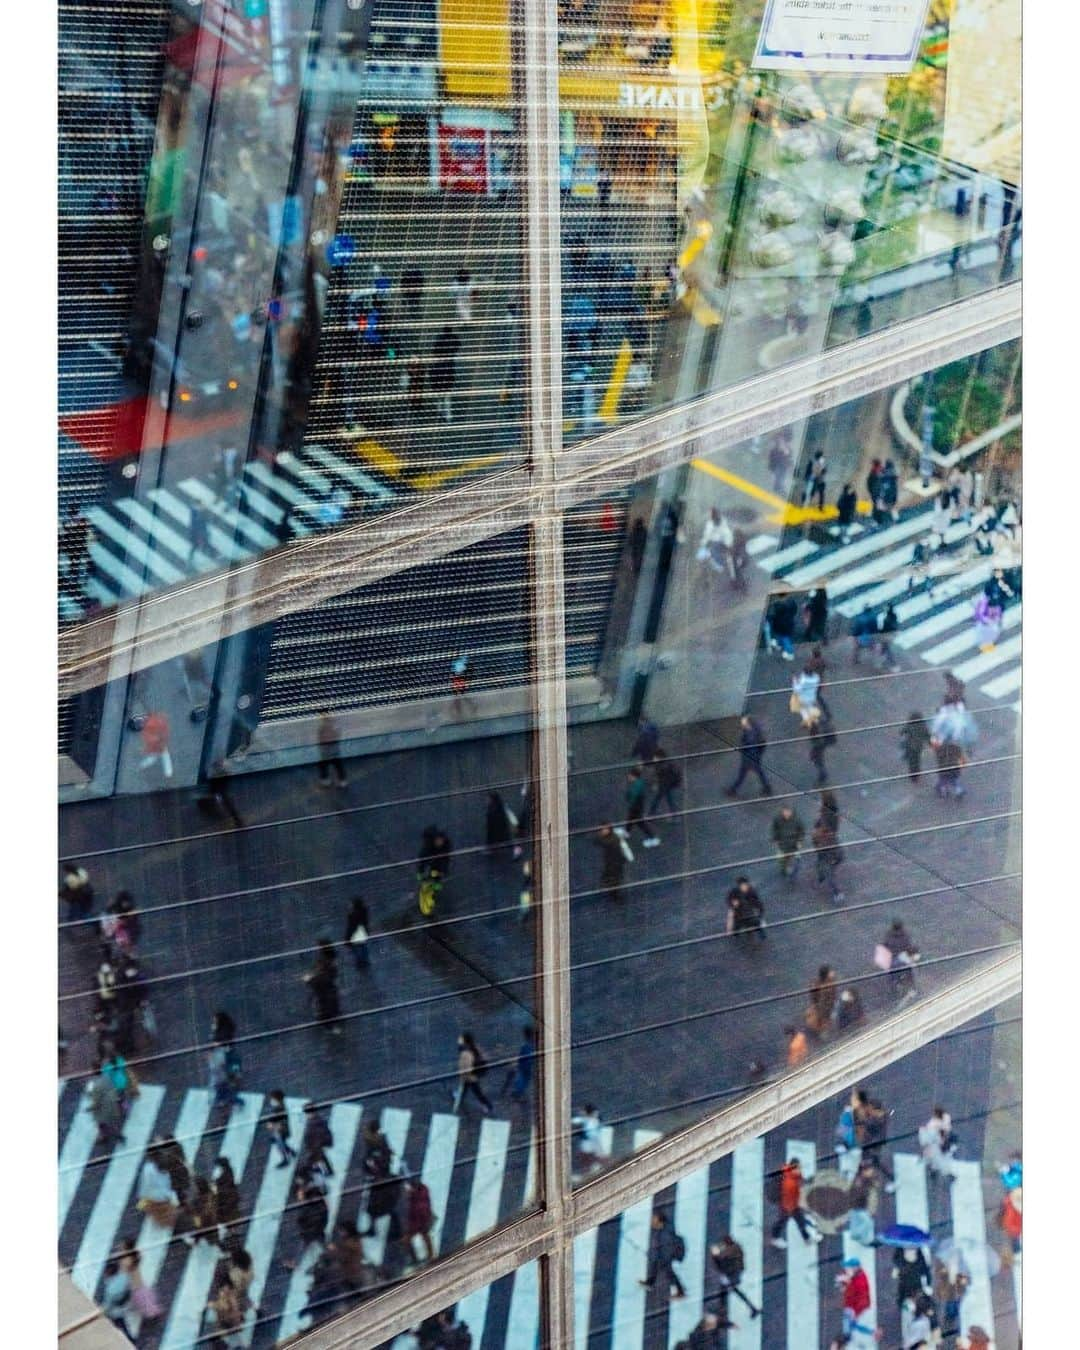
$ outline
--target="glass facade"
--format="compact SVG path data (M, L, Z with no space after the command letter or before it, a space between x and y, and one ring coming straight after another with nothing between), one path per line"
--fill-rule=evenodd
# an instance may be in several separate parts
M818 1197L823 1244L781 1226L786 1256L770 1248L776 1170L802 1149L804 1177L850 1168L830 1156L838 1095L859 1087L890 1104L889 1155L920 1168L919 1126L944 1096L962 1146L952 1191L880 1190L881 1223L924 1222L935 1319L947 1316L933 1262L997 1222L990 1200L1019 1078L1010 1030L1019 980L1022 552L1018 7L1006 0L908 5L874 42L851 23L813 36L793 7L753 0L517 4L517 0L75 0L61 8L59 149L59 1248L64 1275L101 1309L100 1328L142 1346L466 1347L825 1346L841 1334L853 1230ZM988 1320L997 1350L1019 1343L1018 1249L977 1267L958 1304L963 1334ZM903 1332L884 1250L866 1248L874 1319L894 1341ZM741 1243L751 1318L712 1254L727 1231ZM670 1305L658 1269L687 1291Z

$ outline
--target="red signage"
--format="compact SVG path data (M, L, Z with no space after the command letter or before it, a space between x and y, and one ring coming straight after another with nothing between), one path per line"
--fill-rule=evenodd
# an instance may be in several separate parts
M442 188L452 191L482 193L487 191L487 167L486 134L482 129L440 126L438 133L439 181Z

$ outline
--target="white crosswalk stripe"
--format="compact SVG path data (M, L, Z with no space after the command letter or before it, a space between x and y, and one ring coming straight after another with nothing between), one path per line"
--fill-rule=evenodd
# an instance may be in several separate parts
M965 653L979 651L979 635L969 614L968 623L961 632L939 644L921 653L923 659L933 664L941 664L951 662ZM1009 631L1020 626L1022 615L1022 606L1018 605L1004 612L1002 623L1002 632Z
M196 1243L187 1259L178 1290L172 1301L164 1333L157 1350L187 1350L199 1335L218 1257L217 1249L202 1241ZM257 1131L263 1099L260 1094L244 1093L231 1113L222 1141L220 1154L228 1159L238 1184L241 1180Z
M931 518L925 513L920 511L883 530L874 531L854 542L835 549L813 549L820 555L803 566L787 574L784 579L790 586L798 588L823 580L844 572L853 564L929 531ZM903 554L905 559L910 558L913 545L909 545Z
M74 1284L92 1298L108 1257L113 1239L128 1206L132 1190L143 1162L143 1155L151 1139L156 1119L165 1096L165 1088L148 1084L141 1089L125 1121L123 1142L118 1144L111 1157L102 1183L83 1233L82 1241L71 1271Z
M278 541L274 535L243 513L222 503L208 487L198 480L193 478L185 480L179 484L180 490L204 507L215 514L233 530L238 530L247 536L257 550L261 551L275 548Z
M995 700L1004 699L1021 688L1022 682L1022 666L1017 666L1005 674L981 686L981 691L989 697ZM1016 705L1018 712L1020 705Z
M1022 637L1018 635L1006 642L997 644L992 650L982 653L970 660L954 667L954 674L963 681L970 681L1021 655Z
M464 1237L466 1242L492 1229L498 1221L510 1128L509 1122L485 1118L481 1126L475 1168ZM463 1298L458 1305L458 1316L471 1330L474 1345L481 1345L491 1289L484 1286Z
M343 460L337 455L320 447L310 446L305 448L305 453L368 496L381 500L389 500L395 495L392 491L361 470Z
M802 1350L821 1350L821 1329L839 1318L834 1282L839 1256L858 1258L869 1279L874 1304L851 1343L858 1350L871 1350L875 1324L890 1344L898 1329L895 1306L875 1277L885 1261L844 1233L823 1243L804 1242L794 1222L787 1223L784 1255L771 1252L772 1275L765 1281L767 1239L773 1214L766 1202L766 1148L762 1139L741 1145L719 1168L730 1168L730 1188L706 1167L676 1182L671 1226L685 1241L686 1257L675 1267L688 1297L667 1303L660 1289L644 1289L654 1198L642 1200L609 1225L578 1237L573 1249L575 1350L641 1350L659 1335L671 1349L688 1336L706 1308L719 1310L708 1248L728 1231L742 1247L745 1265L740 1290L763 1315L755 1318L737 1295L727 1297L727 1312L737 1326L727 1333L728 1350L762 1350L771 1337ZM164 1089L145 1085L126 1122L127 1137L106 1161L90 1162L97 1130L85 1109L85 1092L62 1142L61 1229L78 1194L84 1227L66 1238L67 1262L79 1287L94 1292L107 1256L130 1229L136 1179L153 1136L171 1131L193 1168L210 1120L210 1094L202 1088L186 1091L171 1127ZM424 1154L420 1173L432 1194L436 1242L458 1186L465 1228L455 1230L455 1241L476 1238L525 1205L536 1184L536 1137L495 1118L480 1124L472 1165L454 1166L463 1124L458 1117L435 1112L418 1132L410 1111L386 1107L379 1116L397 1170L410 1170L403 1155L409 1137ZM229 1118L220 1146L242 1185L250 1218L242 1241L253 1261L252 1303L258 1305L234 1343L264 1347L295 1335L312 1323L306 1307L314 1251L291 1279L268 1281L274 1257L297 1254L289 1203L296 1162L280 1169L278 1154L259 1139L262 1097L248 1093ZM221 1253L204 1243L187 1252L147 1218L137 1238L144 1278L166 1305L162 1350L188 1350L206 1333L203 1318ZM980 1164L963 1161L949 1195L951 1228L974 1278L961 1306L961 1323L994 1330ZM498 1333L507 1350L537 1350L540 1335L539 1266L533 1261L515 1271L505 1307L506 1324L489 1317L491 1288L483 1288L461 1299L457 1312L481 1348ZM361 1106L339 1102L330 1111L332 1175L327 1194L330 1227L362 1169ZM915 1154L895 1154L895 1221L930 1230L929 1195L923 1161ZM816 1148L809 1141L787 1140L782 1157L799 1157L807 1180L813 1176ZM386 1258L386 1218L364 1247L369 1260ZM293 1145L302 1144L302 1098L287 1099ZM508 1185L509 1152L527 1141L526 1165ZM654 1130L633 1130L635 1151L661 1137ZM1010 1273L1019 1317L1019 1261ZM605 1126L601 1145L610 1155L616 1132ZM170 1250L184 1255L181 1265L165 1261ZM893 1218L879 1212L878 1231ZM598 1269L601 1249L612 1264ZM138 1335L138 1319L131 1316L129 1330ZM248 1162L259 1156L258 1173ZM950 1235L936 1227L935 1239Z

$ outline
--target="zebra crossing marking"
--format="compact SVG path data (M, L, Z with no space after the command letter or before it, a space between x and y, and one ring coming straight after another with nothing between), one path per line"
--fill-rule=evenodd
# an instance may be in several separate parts
M928 1233L930 1224L925 1164L921 1156L897 1153L893 1157L893 1169L896 1183L895 1208L897 1224L912 1225Z
M329 1179L325 1198L328 1214L325 1236L332 1239L337 1219L345 1178L362 1117L362 1107L349 1103L336 1103L331 1109L327 1120L334 1141L327 1153L333 1170ZM308 1299L312 1270L318 1257L318 1250L310 1246L292 1273L278 1331L278 1340L285 1341L310 1324L311 1318L301 1316Z
M774 547L778 541L778 537L770 534L760 534L748 539L746 546L747 552L752 559Z
M650 1196L626 1210L621 1218L615 1267L614 1299L611 1323L613 1345L628 1346L641 1344L644 1334L647 1290L640 1283L646 1276L653 1200ZM660 1138L660 1131L639 1129L634 1131L633 1144L635 1153Z
M296 478L302 481L321 497L329 494L333 488L333 481L289 451L285 451L278 455L278 464Z
M319 503L313 501L281 476L275 476L265 464L257 461L248 466L250 474L254 477L269 491L277 495L298 509L304 511L313 516L317 516L319 509Z
M436 1113L431 1117L425 1153L421 1171L421 1180L428 1188L435 1217L430 1237L435 1255L440 1254L442 1233L453 1175L460 1118L450 1113Z
M207 486L198 479L190 478L179 483L179 489L219 517L231 528L246 534L260 551L275 548L278 542L276 537L243 512L222 502ZM240 485L242 492L246 490L242 481Z
M192 1169L210 1115L212 1094L206 1089L191 1089L185 1095L173 1134L180 1147L188 1167ZM147 1216L142 1223L136 1242L136 1248L140 1255L140 1271L145 1284L152 1288L156 1282L166 1259L174 1225L163 1229ZM141 1314L130 1310L127 1315L127 1323L133 1339L138 1337L142 1321Z
M516 1270L514 1277L503 1350L539 1350L540 1317L539 1262L535 1260ZM536 1133L532 1130L522 1200L524 1207L535 1190L536 1164Z
M510 1122L486 1118L481 1125L477 1155L463 1241L468 1242L495 1227L498 1221L499 1205L503 1183L510 1132ZM458 1316L471 1329L474 1345L481 1345L491 1286L485 1286L465 1296L458 1305Z
M773 574L787 566L817 552L818 548L808 540L804 539L767 557L763 557L758 560L758 565L768 573Z
M176 557L186 560L190 551L189 539L181 535L165 522L161 515L153 513L142 503L133 498L124 498L115 503L116 508L126 514L153 539L168 548Z
M575 1239L573 1250L573 1266L575 1337L576 1350L586 1350L598 1236L599 1229L592 1229ZM614 1137L613 1127L601 1126L599 1136L601 1156L611 1157Z
M1006 697L1020 688L1022 683L1022 666L1018 666L980 688L982 692L994 700ZM1019 703L1015 708L1019 712Z
M359 489L366 495L379 500L387 500L396 496L391 490L378 482L367 474L342 459L330 451L318 446L306 446L304 453L315 459L325 467Z
M785 1228L787 1243L787 1272L786 1285L788 1344L804 1350L819 1350L819 1324L820 1282L817 1243L803 1240L794 1221L789 1219ZM816 1151L814 1143L803 1141L787 1141L785 1158L800 1161L804 1180L811 1180L816 1170Z
M923 659L933 664L938 664L951 661L965 652L979 647L979 635L971 620L971 613L969 609L968 624L963 631L928 650L921 653ZM1006 611L1002 621L1002 631L1010 631L1021 624L1022 607L1018 605Z
M89 545L88 552L97 570L112 579L119 588L119 593L122 597L125 592L130 595L140 594L144 589L143 579L130 568L120 561L112 551L100 543L96 541Z
M90 1090L88 1085L83 1091L76 1113L66 1133L59 1160L58 1171L58 1233L62 1229L75 1197L86 1165L89 1160L98 1136L97 1124L90 1110Z
M111 538L123 552L124 556L131 559L146 571L153 574L160 583L173 584L184 579L184 572L156 552L149 542L142 539L132 530L125 527L119 518L101 508L95 508L85 514L93 526L102 534ZM149 532L152 543L158 542L153 534ZM144 589L146 583L140 582L138 589Z
M744 1268L740 1286L754 1307L761 1309L764 1286L763 1268L764 1204L764 1172L765 1138L758 1138L736 1148L733 1155L729 1227L732 1237L743 1248ZM740 1305L737 1329L728 1330L728 1350L762 1350L762 1317L751 1318L745 1305ZM738 1302L734 1299L729 1299L729 1316Z
M198 1241L189 1253L179 1285L171 1305L167 1323L157 1350L188 1350L199 1336L217 1262L216 1248ZM226 1127L219 1152L229 1161L238 1185L241 1180L257 1132L263 1100L261 1094L242 1093L240 1102L232 1111Z
M873 531L857 541L835 550L819 550L816 546L810 545L811 552L819 552L821 556L790 573L783 579L793 587L798 588L815 581L823 581L827 578L845 570L850 564L872 556L883 549L902 542L921 532L929 532L929 518L925 512L918 512L883 530ZM904 556L910 556L909 549Z
M953 1163L955 1179L950 1189L954 1239L962 1246L971 1281L960 1302L961 1329L966 1336L972 1325L979 1325L991 1335L994 1325L989 1270L986 1252L986 1234L980 1163L973 1161L958 1161Z
M113 1237L123 1218L165 1095L163 1086L143 1086L124 1123L124 1141L114 1149L83 1233L79 1249L71 1270L72 1282L91 1299L108 1258Z
M680 1264L679 1275L686 1289L686 1298L671 1304L668 1319L668 1347L672 1350L680 1340L688 1337L701 1318L705 1283L709 1184L709 1167L705 1166L677 1182L673 1224L675 1232L683 1236L686 1247L686 1257Z
M982 653L978 656L954 668L955 677L963 681L970 681L1020 655L1022 647L1022 637L1018 635L1013 638L997 645L990 651Z
M928 640L948 631L962 623L970 623L972 619L973 602L970 596L936 613L921 623L897 633L894 640L896 645L905 650L920 646ZM932 597L925 597L927 608L932 607L935 601Z

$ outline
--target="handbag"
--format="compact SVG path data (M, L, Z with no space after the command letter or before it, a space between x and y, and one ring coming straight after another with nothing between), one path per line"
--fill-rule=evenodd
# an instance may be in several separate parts
M799 714L802 710L801 702L797 694L793 692L790 696L789 701L789 709L792 713Z
M628 862L634 862L634 854L626 838L620 836L620 848L624 859Z
M350 938L351 945L361 945L367 942L369 936L366 928L363 924L359 924L353 932Z
M873 954L873 960L876 967L886 971L891 970L893 963L893 955L890 949L883 944L880 943L875 946Z

